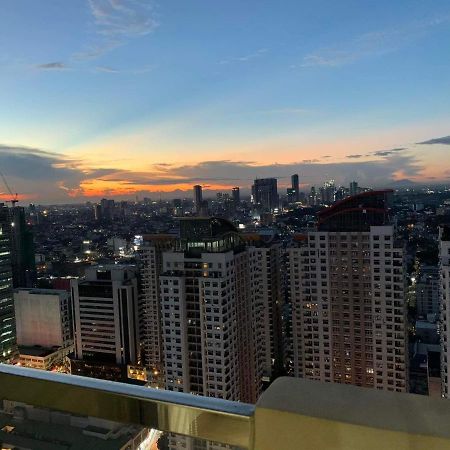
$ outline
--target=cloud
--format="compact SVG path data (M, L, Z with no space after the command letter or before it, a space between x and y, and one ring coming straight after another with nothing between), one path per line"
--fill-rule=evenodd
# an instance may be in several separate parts
M363 154L351 154L346 156L345 158L350 159L355 159L368 158L379 157L383 158L388 157L397 153L400 152L407 150L406 148L392 148L394 149L372 151L372 152L367 153Z
M85 50L74 55L74 59L81 60L95 59L133 39L147 35L153 32L159 26L156 16L154 2L150 0L88 0L88 4L95 32L97 38Z
M446 137L434 138L426 141L420 142L417 144L423 145L427 144L432 145L439 144L446 145L450 145L450 136L444 136Z
M287 184L292 173L299 173L302 183L319 185L327 179L335 179L338 184L346 185L356 178L363 185L378 187L389 185L398 178L398 174L402 173L402 178L414 178L420 176L423 166L413 155L401 154L395 152L382 160L377 160L352 162L320 163L315 160L284 164L257 165L253 162L223 160L219 161L207 161L197 164L169 168L162 175L162 183L174 182L172 177L177 177L178 183L205 183L213 185L222 184L236 184L248 189L255 178L274 177L280 178L280 184ZM151 181L157 184L161 181L157 178Z
M5 175L12 190L29 198L36 197L46 200L59 200L66 199L68 194L78 191L82 182L87 179L95 179L109 175L118 170L110 168L98 168L87 169L83 167L82 161L72 159L60 154L39 149L20 146L11 146L0 144L0 169Z
M110 68L112 67L103 66L99 66L95 68L96 73L97 72L112 73L120 73L120 71L116 69Z
M383 150L377 151L369 153L367 156L372 155L380 157L385 157L390 156L396 153L405 151L407 149L405 148L393 148L395 149Z
M241 187L244 193L248 191L255 178L275 177L279 179L280 193L289 183L290 177L294 172L299 174L302 185L321 185L326 179L335 179L338 185L347 185L355 179L363 186L376 187L391 186L394 181L401 179L410 179L414 181L421 179L424 167L417 157L400 148L376 151L363 156L371 155L371 160L361 160L357 158L341 162L334 162L315 159L289 163L260 165L253 161L212 160L194 164L175 165L160 161L150 166L148 170L135 171L106 167L88 167L81 161L56 153L27 147L0 145L0 168L7 176L11 189L22 194L33 195L43 202L54 202L81 201L89 198L94 199L106 196L129 198L137 193L149 195L153 192L165 192L165 197L173 197L176 193L190 191L193 184L200 184L210 187L211 191L228 189L236 185Z
M148 34L155 30L158 25L156 20L152 3L147 0L88 0L91 13L98 28L98 33L107 36L123 36L131 38Z
M219 64L223 65L233 63L243 63L259 58L269 51L268 50L267 48L260 48L254 52L240 56L227 59L226 59L219 61Z
M57 62L53 62L35 65L34 67L37 69L44 70L68 70L69 68L65 63L58 61Z
M346 43L339 45L320 49L305 56L301 62L300 67L337 67L347 65L368 57L384 55L398 50L425 36L429 31L438 26L450 21L450 15L442 16L413 22L395 28L365 33ZM293 68L299 67L294 64Z
M138 69L118 69L107 66L97 66L94 70L95 72L100 73L120 74L124 74L137 75L148 73L154 70L154 66L149 66Z

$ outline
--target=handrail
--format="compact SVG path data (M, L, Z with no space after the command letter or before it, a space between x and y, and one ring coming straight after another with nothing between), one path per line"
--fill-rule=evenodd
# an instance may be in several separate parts
M44 371L40 370L0 364L0 399L22 402L32 405L82 415L96 417L126 424L136 424L164 431L231 445L246 449L252 449L254 406L247 404L219 399L155 389L110 381Z
M400 393L388 392L339 384L324 383L292 378L279 378L263 393L256 406L218 399L160 390L114 382L0 364L0 399L22 402L32 405L81 415L97 417L125 424L134 424L250 450L397 450L450 450L450 400Z

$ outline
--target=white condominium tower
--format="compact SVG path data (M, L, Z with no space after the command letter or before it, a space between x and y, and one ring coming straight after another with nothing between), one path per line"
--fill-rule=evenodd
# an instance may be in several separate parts
M439 241L440 257L440 325L441 350L441 385L442 397L449 398L449 372L450 350L449 346L450 336L450 252L450 227L446 226L440 229Z
M159 277L162 270L162 255L164 251L171 250L175 244L175 236L168 234L143 235L143 242L139 250L139 320L140 350L141 360L143 364L147 369L147 375L149 383L153 387L164 387L163 368L164 370L164 360L161 323L161 311Z
M407 311L405 303L405 265L403 245L396 240L394 227L390 219L389 206L392 191L373 191L346 198L320 213L317 229L299 237L289 251L290 294L293 312L294 375L320 381L343 383L401 392L408 391L407 348Z
M261 391L263 371L262 304L257 296L259 274L256 250L246 246L233 224L225 220L216 218L192 218L180 220L180 235L173 250L162 253L162 272L159 278L164 362L165 389L246 402L255 402Z

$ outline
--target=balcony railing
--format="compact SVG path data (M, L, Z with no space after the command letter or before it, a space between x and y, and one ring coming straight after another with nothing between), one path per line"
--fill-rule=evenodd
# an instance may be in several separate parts
M4 446L9 440L26 440L28 448L72 448L67 445L67 415L75 416L79 423L84 416L165 432L171 438L161 448L177 449L177 441L190 438L220 443L200 448L238 448L252 450L408 450L433 450L450 449L450 401L414 395L393 393L344 385L322 383L290 378L279 378L262 396L256 406L94 379L59 374L0 364L0 397L4 406L0 415L0 439L4 448L20 448ZM26 426L27 416L23 405L29 405L39 411L38 418L45 417L46 425ZM33 439L42 439L47 429L55 426L53 442L33 447ZM101 435L98 426L85 427L83 433L87 435ZM129 444L110 448L130 449L157 448ZM57 427L66 427L64 433ZM36 413L31 421L36 423ZM52 420L50 411L56 415Z

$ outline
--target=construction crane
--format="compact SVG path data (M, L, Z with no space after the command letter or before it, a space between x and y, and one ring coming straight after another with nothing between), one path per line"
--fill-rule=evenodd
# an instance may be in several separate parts
M16 194L13 194L13 193L8 184L6 178L2 172L0 170L0 175L6 188L8 191L11 197L11 199L10 200L6 200L7 203L11 203L11 206L14 207L19 201L17 192Z

